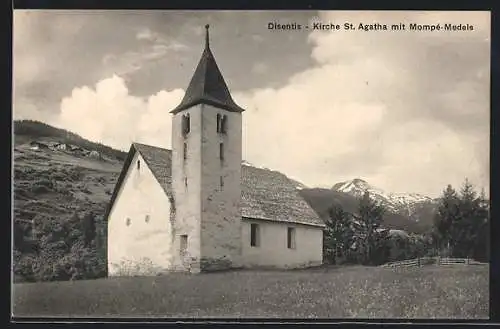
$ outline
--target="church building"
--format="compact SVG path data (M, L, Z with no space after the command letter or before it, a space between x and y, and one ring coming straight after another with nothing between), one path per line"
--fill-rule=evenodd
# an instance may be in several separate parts
M209 33L207 24L205 45L201 58L180 104L172 110L172 150L138 143L132 144L111 198L107 213L108 274L112 276L125 275L154 275L174 271L199 272L253 267L276 268L295 268L322 265L322 246L324 223L299 193L295 182L278 172L249 165L242 161L242 117L244 110L234 102L209 46Z

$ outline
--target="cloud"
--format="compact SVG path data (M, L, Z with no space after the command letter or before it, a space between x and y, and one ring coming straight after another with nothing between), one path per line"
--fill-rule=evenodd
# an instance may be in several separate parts
M171 123L169 110L177 106L183 95L183 91L179 89L170 91L161 91L146 98L130 95L124 79L116 75L96 83L94 88L86 87L75 88L70 96L63 99L61 103L61 112L59 116L52 124L77 133L87 139L100 142L127 151L132 141L147 143L159 146L170 147L170 137Z
M136 37L139 40L155 41L156 37L157 39L157 34L153 32L148 28L144 28L137 32Z
M466 176L475 184L488 190L489 182L489 18L488 13L342 12L320 13L318 18L324 22L383 23L389 24L402 22L474 24L474 31L447 33L416 32L312 31L309 36L314 63L311 67L291 76L287 82L279 87L232 92L234 99L244 108L243 155L250 162L278 170L311 186L330 186L341 180L361 177L373 184L394 192L414 192L437 196L448 182L458 187ZM123 77L116 75L99 82L93 87L78 87L61 102L61 113L58 124L87 138L124 149L134 140L170 148L171 117L168 111L178 105L183 95L183 90L160 91L146 98L131 96ZM147 41L150 35L143 31L140 37ZM163 49L157 45L159 54Z
M487 150L489 143L489 83L487 75L489 71L489 30L488 13L380 13L321 13L319 19L323 22L383 23L412 22L426 24L441 22L473 24L476 31L435 34L422 32L417 33L375 32L311 32L309 40L313 46L312 57L316 62L315 66L291 77L287 85L280 88L257 90L234 96L249 110L245 114L244 153L249 161L280 170L312 186L330 186L339 180L361 177L390 191L399 192L417 192L436 196L447 183L458 186L466 176L474 183L487 189L489 185L489 158ZM266 145L265 152L257 145Z
M107 71L123 76L136 72L148 64L165 58L170 52L175 53L186 51L190 48L177 40L167 38L161 34L153 31L148 28L141 28L136 34L136 39L144 43L139 51L135 50L126 52L120 55L114 54L107 54L102 58L102 62L106 67Z
M487 159L480 159L474 151L476 146L474 136L466 135L458 133L442 122L422 119L409 122L403 125L393 127L380 136L383 147L381 166L376 174L371 179L374 183L383 182L389 186L393 186L393 190L397 189L402 190L404 185L415 186L421 186L423 181L430 182L438 188L451 183L457 187L463 181L465 177L469 177L475 183L486 187L489 180L488 169L481 164L487 163ZM421 192L432 193L425 190ZM392 182L387 182L389 177ZM433 192L439 193L440 189Z
M252 72L256 74L261 74L265 73L269 69L267 64L266 63L258 62L259 63L255 63L252 67Z
M197 36L201 36L204 32L205 29L201 26L197 25L191 25L189 28L189 29L193 34Z
M80 31L84 23L83 19L77 15L68 15L66 11L58 11L52 15L47 11L25 10L15 10L13 17L13 50L15 78L18 82L30 81L42 75L47 74L47 69L59 55L58 50L50 47L53 42L64 42L75 37ZM50 25L41 23L50 21ZM53 38L56 34L58 39Z
M264 37L261 35L257 34L253 34L251 37L253 41L260 43L264 41Z

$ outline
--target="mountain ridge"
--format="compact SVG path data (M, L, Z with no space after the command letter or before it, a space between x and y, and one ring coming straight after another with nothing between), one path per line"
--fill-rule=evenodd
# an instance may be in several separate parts
M418 193L399 193L387 192L370 184L361 178L354 178L354 179L337 183L333 185L331 189L336 191L343 192L358 198L368 192L371 198L372 199L377 201L387 209L391 211L408 217L412 220L419 221L418 211L423 207L433 207L437 201L432 198Z

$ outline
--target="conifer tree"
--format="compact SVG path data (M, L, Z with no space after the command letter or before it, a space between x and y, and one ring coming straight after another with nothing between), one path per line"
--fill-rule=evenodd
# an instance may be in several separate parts
M351 215L345 211L339 206L336 205L329 209L329 218L325 221L326 227L324 238L324 252L327 259L332 262L338 263L338 258L342 258L345 257L353 242L353 231L351 221Z
M479 207L479 200L475 191L467 178L466 178L461 188L459 198L459 208L458 215L454 219L451 232L452 236L452 251L454 256L461 257L472 256L473 246L478 225L477 218Z
M355 216L358 221L361 230L360 234L362 243L363 254L364 263L372 263L372 259L382 240L385 236L386 231L380 232L379 229L383 221L383 215L385 211L384 207L374 200L371 199L369 192L365 192L365 194L360 198L358 211L359 215Z
M458 257L474 257L478 253L478 249L482 249L484 256L487 248L482 240L487 239L489 224L489 213L484 190L479 196L468 179L465 180L458 194L449 184L443 194L435 219L435 236L439 241L439 246L441 250L445 248L449 251L451 256Z
M460 215L456 224L457 237L456 238L457 244L454 249L455 253L458 257L473 257L475 248L477 243L478 235L483 231L488 220L489 214L488 208L484 191L478 196L472 184L466 179L462 186L460 196Z
M434 238L436 242L436 246L439 251L448 250L453 241L452 236L453 236L452 227L459 213L459 199L455 189L450 185L448 185L442 194L434 220Z
M489 202L486 196L485 190L483 188L480 194L480 208L481 216L483 217L482 224L479 225L478 233L476 237L476 241L474 247L474 253L473 257L479 261L484 262L489 262L490 235L490 223Z

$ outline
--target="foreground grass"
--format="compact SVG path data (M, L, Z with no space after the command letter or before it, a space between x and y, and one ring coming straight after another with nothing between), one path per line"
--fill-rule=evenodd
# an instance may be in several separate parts
M171 317L194 318L200 317L303 318L478 318L488 318L489 302L488 266L464 266L444 267L428 266L422 268L399 270L363 267L329 268L289 271L238 271L197 275L175 274L159 277L138 277L103 279L91 281L58 282L19 284L14 285L14 316L108 317L112 316L129 317Z

